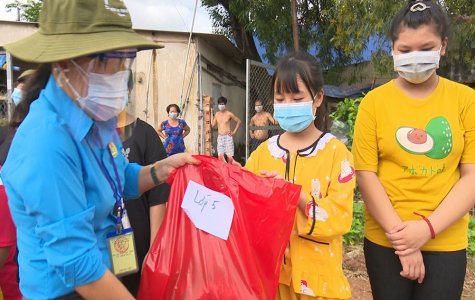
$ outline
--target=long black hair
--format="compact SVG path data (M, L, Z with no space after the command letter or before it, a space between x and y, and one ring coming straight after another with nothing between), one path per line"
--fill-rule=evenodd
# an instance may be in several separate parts
M272 95L274 95L274 86L277 93L281 94L282 92L289 93L300 93L297 82L297 77L301 79L311 94L313 100L317 94L323 91L323 78L322 69L316 58L305 52L294 52L281 59L277 65L272 79L272 83L271 87L272 91ZM314 123L317 128L323 131L329 130L328 114L325 99L323 101L316 113L316 118Z

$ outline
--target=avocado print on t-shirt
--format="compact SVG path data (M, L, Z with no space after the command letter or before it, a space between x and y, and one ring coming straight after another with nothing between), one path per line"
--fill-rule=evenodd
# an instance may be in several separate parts
M409 153L417 155L425 155L434 159L442 159L448 156L452 149L453 143L451 129L448 120L440 116L431 119L424 129L409 127L400 127L396 132L396 139L401 148Z

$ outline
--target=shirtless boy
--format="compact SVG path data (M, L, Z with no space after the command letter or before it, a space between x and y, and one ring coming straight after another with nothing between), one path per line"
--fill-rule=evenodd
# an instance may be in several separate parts
M226 109L227 99L224 97L220 97L218 100L218 105L219 111L215 113L214 117L212 118L211 123L212 129L217 125L218 129L217 148L219 160L226 161L224 155L225 153L229 162L233 162L234 150L233 136L239 128L242 121L231 112ZM231 130L231 120L234 120L236 123L234 130Z
M264 126L275 125L276 122L270 113L263 111L263 104L262 100L258 99L255 102L255 109L256 113L250 120L249 126ZM260 144L268 138L268 130L258 129L260 130L250 130L250 139L251 137L250 146L250 152L254 151Z

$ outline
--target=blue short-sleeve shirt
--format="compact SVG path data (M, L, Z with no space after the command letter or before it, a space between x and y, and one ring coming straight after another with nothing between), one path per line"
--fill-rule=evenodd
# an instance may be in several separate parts
M11 213L17 228L20 274L20 290L26 299L50 299L70 293L75 287L98 280L110 266L106 234L115 230L115 220L111 213L116 201L109 183L93 155L101 162L117 187L120 179L124 197L139 197L138 176L141 166L127 162L121 153L121 144L115 133L116 119L106 122L94 122L68 97L51 76L46 86L41 92L38 99L32 103L29 113L17 131L5 163L1 172L8 196ZM108 149L115 146L117 150L112 160ZM115 175L113 164L115 164L119 177Z

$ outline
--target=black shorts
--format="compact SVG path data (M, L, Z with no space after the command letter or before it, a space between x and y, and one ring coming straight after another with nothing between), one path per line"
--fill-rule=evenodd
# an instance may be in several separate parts
M402 268L400 261L393 248L384 247L376 244L364 238L364 251L367 270L369 277L374 300L459 300L462 294L467 262L465 249L457 251L447 252L423 251L422 253L425 269L425 276L423 281L420 285L416 280L411 280L404 278L400 275Z

